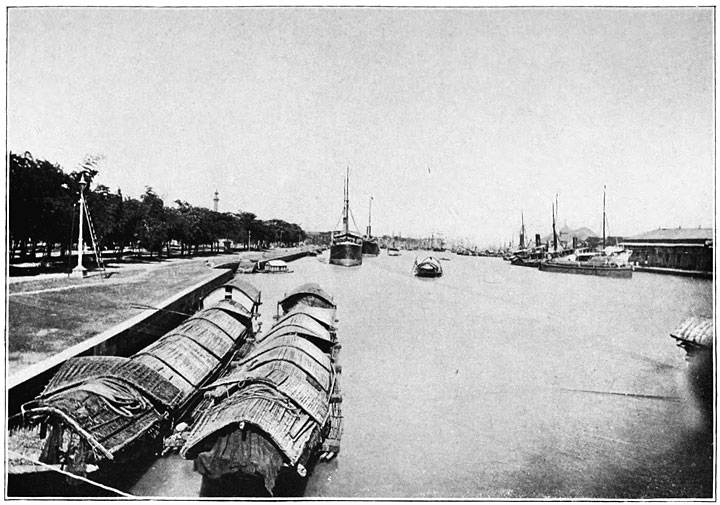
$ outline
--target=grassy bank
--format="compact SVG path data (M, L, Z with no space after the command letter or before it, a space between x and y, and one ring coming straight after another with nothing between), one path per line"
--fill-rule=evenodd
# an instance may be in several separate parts
M83 279L73 279L64 274L37 276L23 280L13 279L8 285L8 374L11 376L22 368L47 358L67 348L116 325L211 275L211 266L238 255L223 255L209 258L179 259L114 265L106 271L109 276L92 274Z

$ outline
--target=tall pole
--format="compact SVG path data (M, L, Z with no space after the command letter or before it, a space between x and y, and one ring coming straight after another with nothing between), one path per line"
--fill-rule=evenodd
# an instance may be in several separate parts
M78 259L77 265L71 273L71 277L85 277L87 270L82 266L83 248L83 219L85 211L84 189L87 184L85 180L85 175L83 174L79 183L80 187L79 212L79 233L77 253Z
M555 230L555 212L557 212L557 208L554 204L553 206L553 249L556 253L557 251L557 233Z
M345 186L345 191L343 219L344 233L347 234L349 230L349 224L348 222L349 218L348 213L349 215L349 167L347 167Z
M602 225L603 231L602 233L603 237L603 248L605 248L606 236L606 228L605 230L606 222L606 187L604 184L603 201L603 221Z
M369 215L367 231L367 235L368 239L371 238L371 213L373 197L371 196L370 195L369 204Z

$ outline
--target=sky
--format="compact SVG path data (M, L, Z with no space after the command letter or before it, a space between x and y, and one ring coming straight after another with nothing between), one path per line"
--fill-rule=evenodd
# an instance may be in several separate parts
M661 227L713 227L715 212L714 12L712 8L539 8L359 8L341 7L189 8L76 8L9 8L7 15L7 145L9 152L29 152L73 172L87 155L103 155L96 182L138 199L149 186L170 206L177 200L211 208L217 190L221 212L250 211L262 219L283 219L313 231L335 229L342 215L344 174L350 173L350 206L358 231L366 230L371 199L373 235L440 236L485 247L517 242L522 214L528 235L551 233L553 202L557 199L559 224L602 231L603 190L606 186L608 233L629 236Z

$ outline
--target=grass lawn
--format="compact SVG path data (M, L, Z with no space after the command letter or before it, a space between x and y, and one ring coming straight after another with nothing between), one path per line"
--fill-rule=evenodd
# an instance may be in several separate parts
M96 274L83 279L73 279L61 274L8 283L8 324L7 331L8 375L12 375L22 368L42 360L103 331L147 309L134 306L145 305L153 306L212 274L206 258L178 259L162 262L119 266L108 270L112 275L106 279ZM226 261L229 256L222 256Z

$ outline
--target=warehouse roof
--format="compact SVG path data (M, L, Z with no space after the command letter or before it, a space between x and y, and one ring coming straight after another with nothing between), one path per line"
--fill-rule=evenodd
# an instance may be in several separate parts
M641 242L654 241L673 241L678 240L687 241L691 241L695 240L700 241L712 240L714 237L714 230L711 228L682 228L660 228L637 235L625 238L624 242L635 241Z

